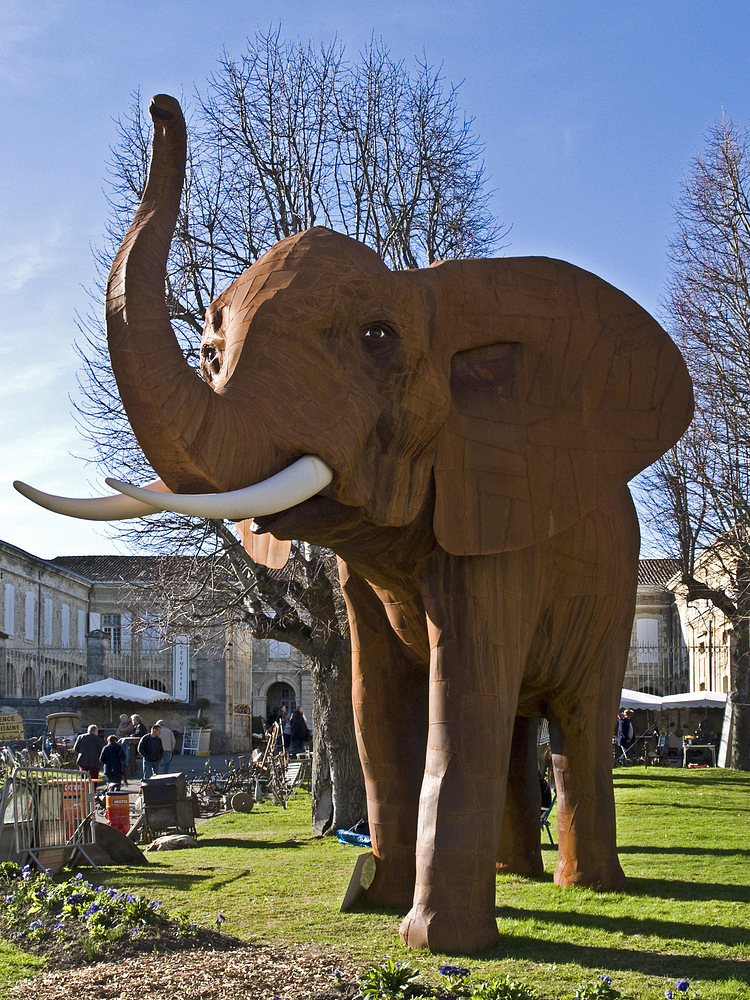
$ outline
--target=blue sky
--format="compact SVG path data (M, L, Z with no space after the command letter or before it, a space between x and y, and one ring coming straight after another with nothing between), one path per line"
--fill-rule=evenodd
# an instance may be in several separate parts
M750 40L750 4L742 0L622 0L617 4L584 0L382 0L377 5L341 0L254 2L250 0L133 0L105 3L83 0L5 0L0 8L0 272L0 343L4 363L0 386L0 427L3 457L0 481L0 538L42 556L123 551L110 530L36 510L11 489L17 477L52 492L87 496L101 491L103 473L73 457L87 452L74 424L70 397L76 395L75 313L87 310L94 275L91 247L100 242L108 210L103 190L109 148L116 141L114 119L128 108L132 91L171 93L188 101L215 67L222 49L240 55L247 37L280 21L284 36L326 42L337 36L352 55L374 34L408 62L424 50L431 64L442 64L446 81L461 83L460 99L483 142L496 215L512 227L505 255L539 254L567 259L602 275L658 316L664 288L667 250L680 183L713 120L724 112L743 126L750 121L750 76L746 57Z

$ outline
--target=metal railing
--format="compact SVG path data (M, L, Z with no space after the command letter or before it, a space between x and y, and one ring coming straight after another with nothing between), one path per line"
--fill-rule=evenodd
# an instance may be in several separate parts
M707 690L722 691L724 679L729 677L731 652L729 645L715 643L691 645L676 643L672 644L646 645L634 644L630 649L624 687L663 696L680 693L703 686Z
M12 812L16 855L31 857L40 869L61 866L64 852L72 847L93 863L84 850L95 843L95 827L93 821L95 804L92 780L88 773L48 767L30 768L17 766L7 778L3 790L2 815L6 824Z

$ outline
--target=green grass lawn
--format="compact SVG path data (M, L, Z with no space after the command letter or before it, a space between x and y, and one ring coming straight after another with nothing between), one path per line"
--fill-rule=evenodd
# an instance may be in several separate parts
M509 875L497 879L497 915L502 939L497 947L478 956L436 955L404 950L397 935L402 912L363 905L348 913L338 912L359 848L341 846L333 837L316 840L310 834L309 798L297 797L286 811L274 805L258 804L251 814L226 814L200 825L200 850L149 854L149 868L110 868L93 875L98 884L126 888L164 901L171 911L188 910L195 921L210 925L220 910L227 919L223 929L250 942L324 943L334 951L351 953L361 965L390 956L418 967L424 979L438 983L437 966L448 963L469 966L472 980L506 974L538 988L547 996L570 996L578 985L609 973L616 988L637 998L659 1000L678 977L690 980L693 1000L750 1000L750 773L629 768L614 771L620 856L628 880L622 894L556 888L551 881L557 853L548 843L543 849L547 875L540 883ZM8 944L0 953L0 975L6 982L28 973L32 963Z

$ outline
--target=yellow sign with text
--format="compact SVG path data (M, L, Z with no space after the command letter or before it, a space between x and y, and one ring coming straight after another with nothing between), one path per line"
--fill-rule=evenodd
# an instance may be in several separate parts
M22 717L17 714L0 714L0 741L17 740L24 739L24 726Z

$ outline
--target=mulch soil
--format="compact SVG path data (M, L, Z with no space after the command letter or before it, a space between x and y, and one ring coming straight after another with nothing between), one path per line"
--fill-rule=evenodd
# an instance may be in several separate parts
M356 969L350 959L319 947L251 945L213 930L200 928L189 935L179 934L177 922L169 921L159 926L159 932L125 937L107 945L105 951L91 962L77 939L71 936L62 941L45 932L38 941L15 940L16 944L48 959L47 971L23 979L6 988L5 997L41 1000L59 1000L64 996L80 1000L216 1000L230 997L242 1000L351 1000L357 992ZM335 985L334 970L341 970L340 985ZM5 935L12 938L13 928L6 929Z

